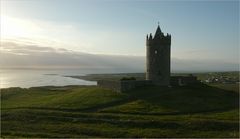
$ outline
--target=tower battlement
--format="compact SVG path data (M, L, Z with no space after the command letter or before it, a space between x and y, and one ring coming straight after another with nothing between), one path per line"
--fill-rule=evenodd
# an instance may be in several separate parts
M170 81L170 53L171 39L171 35L167 33L165 36L163 32L162 32L159 25L158 26L156 32L154 36L152 36L151 32L150 34L146 36L146 47L147 51L146 64L146 80L150 80L156 85L169 85Z
M153 37L151 32L149 35L147 34L146 39L146 43L147 47L148 45L161 44L167 44L171 45L171 35L167 33L165 36L163 32L159 32L161 33L158 32L162 30L158 30L157 28L157 30L154 37ZM159 25L158 28L160 29Z

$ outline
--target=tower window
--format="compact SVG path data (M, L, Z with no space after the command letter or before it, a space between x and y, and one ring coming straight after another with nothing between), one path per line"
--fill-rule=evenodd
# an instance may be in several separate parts
M159 51L155 50L155 54L159 53L157 52Z

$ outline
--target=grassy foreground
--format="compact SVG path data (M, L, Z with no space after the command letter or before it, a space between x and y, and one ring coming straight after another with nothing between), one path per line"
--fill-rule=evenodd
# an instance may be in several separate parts
M1 137L97 137L197 137L201 138L206 137L239 137L239 92L224 89L224 87L219 88L205 85L196 85L194 86L169 88L159 87L146 87L140 88L124 93L116 93L110 90L100 88L92 86L88 87L84 86L48 87L38 87L27 89L16 88L2 89L1 92Z

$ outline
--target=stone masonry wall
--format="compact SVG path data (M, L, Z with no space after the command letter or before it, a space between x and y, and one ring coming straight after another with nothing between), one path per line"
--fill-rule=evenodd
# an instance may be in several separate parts
M125 92L129 90L133 89L137 87L143 86L147 86L152 84L152 82L148 80L130 80L114 81L110 81L100 80L102 81L98 81L98 86L105 88L107 88L117 92Z

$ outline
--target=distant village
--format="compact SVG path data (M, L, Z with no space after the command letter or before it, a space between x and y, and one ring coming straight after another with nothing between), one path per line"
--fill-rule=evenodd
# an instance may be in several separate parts
M217 83L230 84L239 83L239 75L225 75L220 73L216 74L217 73L213 74L215 73L209 73L205 79L201 79L201 82L208 83Z

